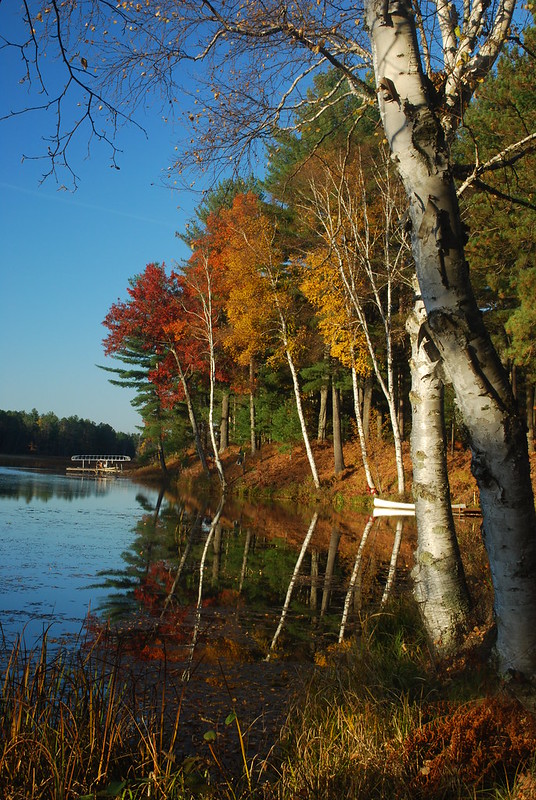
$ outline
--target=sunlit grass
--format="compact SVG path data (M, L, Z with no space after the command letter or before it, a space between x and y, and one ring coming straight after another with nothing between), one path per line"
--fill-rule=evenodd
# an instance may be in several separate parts
M406 606L367 621L362 639L337 650L324 661L324 669L315 675L306 695L289 715L285 732L286 756L282 764L278 797L287 800L293 797L319 800L337 798L404 800L534 800L536 796L536 721L526 708L502 688L488 667L487 691L482 694L482 673L475 674L472 697L469 686L472 663L459 665L459 671L431 663L418 619Z

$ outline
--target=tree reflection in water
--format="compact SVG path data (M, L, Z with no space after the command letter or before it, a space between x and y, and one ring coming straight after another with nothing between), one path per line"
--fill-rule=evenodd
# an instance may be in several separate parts
M390 594L399 591L395 577L397 558L405 577L411 556L411 544L403 540L401 523L394 534L387 519L377 520L375 537L370 536L374 520L355 515L350 526L347 520L315 512L308 520L283 508L237 505L235 501L221 502L215 507L209 502L160 495L153 508L140 493L139 499L145 513L137 525L131 547L123 554L124 568L120 573L102 575L107 586L114 591L99 610L102 616L117 625L125 641L131 633L132 652L148 659L162 657L183 665L185 679L190 676L195 659L254 661L274 659L312 660L316 651L354 631L362 615L378 610ZM321 591L320 611L317 591Z

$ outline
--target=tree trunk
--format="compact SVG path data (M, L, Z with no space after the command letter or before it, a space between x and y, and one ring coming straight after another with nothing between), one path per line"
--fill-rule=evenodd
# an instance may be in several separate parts
M229 444L229 390L224 387L222 395L221 410L220 433L220 439L219 452L222 453L228 448Z
M374 523L374 517L371 515L368 519L363 532L362 537L357 553L350 579L348 588L345 599L338 638L339 645L343 640L347 621L352 601L356 592L356 586L360 576L363 553L371 530Z
M530 453L534 453L535 448L534 443L534 414L535 392L534 384L527 378L526 393L526 403L527 425L527 429L528 449Z
M167 477L168 473L165 457L164 445L163 444L162 438L160 435L158 443L158 456L160 467L162 471L163 475Z
M219 579L221 562L222 540L222 526L219 522L215 527L214 531L213 544L212 580L212 585L216 587Z
M334 466L334 474L337 476L341 474L345 468L344 456L343 452L340 410L340 395L332 376L332 409L333 431Z
M397 373L397 394L398 416L398 424L401 438L404 442L405 436L404 437L405 426L405 407L404 384L404 376L402 368L399 366Z
M373 494L377 493L370 467L364 427L364 422L362 418L361 409L357 379L357 373L354 365L352 368L352 381L354 401L354 408L362 458L363 465L369 490Z
M182 367L180 360L175 349L171 347L171 351L175 359L177 365L179 376L184 393L190 423L198 456L205 474L209 475L209 470L204 449L202 444L199 430L187 382Z
M303 409L300 390L297 373L293 359L290 350L286 350L287 359L292 376L296 405L304 443L315 487L320 490L320 481L317 470L307 431Z
M299 572L302 562L314 532L318 518L318 512L314 512L308 531L305 537L292 574L287 591L278 626L273 636L269 650L265 660L269 661L276 643L283 628L290 603L293 591Z
M385 607L389 600L394 583L396 571L396 566L402 538L404 518L400 516L397 520L396 529L388 574L385 586L380 605L381 609Z
M442 358L444 370L455 390L456 400L469 436L473 457L472 466L480 491L484 539L489 558L494 590L494 608L497 627L497 652L501 671L512 669L531 676L536 674L536 523L524 421L520 418L507 376L487 332L472 291L464 250L465 237L450 166L448 148L421 65L413 10L410 0L397 0L396 5L382 0L366 0L365 5L373 49L374 68L383 127L407 193L412 231L412 248L420 288L433 338Z
M211 441L214 459L221 487L222 493L224 493L226 488L226 481L221 460L219 454L214 427L214 397L216 376L216 368L213 342L211 338L209 345L210 345L210 379L209 402L209 421L208 419L210 441Z
M327 406L329 387L327 383L321 386L320 393L320 404L318 420L318 428L317 441L322 442L326 440L327 420Z
M201 627L201 617L203 605L203 588L205 564L209 547L217 525L218 525L225 503L225 497L222 492L217 510L212 520L209 531L207 535L199 566L198 593L192 635L188 649L189 653L186 667L183 673L182 680L186 682L190 680L195 652L198 638Z
M369 437L370 425L371 406L372 396L372 376L370 375L364 379L363 396L362 412L363 426L363 430L366 441Z
M254 395L255 397L255 378L254 361L251 357L249 367L249 403L250 425L250 446L251 454L256 453L256 433L255 410Z
M338 525L333 525L329 544L322 596L320 616L323 617L328 609L331 595L336 558L341 537L341 533Z
M311 576L310 599L310 606L311 610L316 611L317 607L317 601L319 577L319 552L316 548L311 553Z
M249 551L252 537L250 528L248 528L246 534L242 564L238 591L239 595L242 591L247 572L247 567Z
M409 316L406 325L411 341L412 354L410 362L412 381L411 395L412 413L411 449L413 468L413 488L418 536L413 573L414 591L432 647L439 655L448 654L455 649L465 631L470 603L454 525L447 472L443 396L443 384L440 374L440 357L426 330L426 315L422 301L418 297L414 310Z

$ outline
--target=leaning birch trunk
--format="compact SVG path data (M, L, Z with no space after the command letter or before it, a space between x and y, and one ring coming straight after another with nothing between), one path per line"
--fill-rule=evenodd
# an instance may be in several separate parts
M371 515L367 521L362 536L360 544L358 548L345 599L338 638L339 645L343 641L348 617L353 596L356 590L356 585L360 572L363 554L370 532L374 523L374 517Z
M393 545L388 574L381 601L380 608L384 608L388 602L390 597L395 578L397 561L402 538L404 518L400 516L397 520L396 529Z
M210 341L210 380L209 403L209 433L216 467L222 492L224 494L226 487L226 481L222 463L220 458L219 451L214 428L214 398L216 374L216 368L213 343L212 338Z
M318 516L318 512L314 512L310 525L301 547L287 591L278 626L275 632L267 655L264 661L269 661L278 639L284 626L285 621L290 604L294 587L298 576L301 565L317 524Z
M371 494L376 494L377 492L370 468L363 418L361 408L357 378L357 371L353 364L351 369L352 377L352 382L354 402L354 408L363 465L367 481L368 488Z
M286 352L288 364L291 372L294 390L296 406L301 428L304 443L312 475L314 484L317 489L320 489L320 482L316 466L307 431L301 398L301 394L299 384L296 368L290 351L287 346Z
M420 60L414 13L410 0L365 0L365 9L372 45L375 75L383 127L408 197L414 260L429 327L444 364L445 375L453 384L457 404L471 440L473 474L478 482L483 519L483 531L493 582L499 668L503 671L512 669L530 676L536 675L536 522L525 431L503 367L486 330L471 287L464 251L465 237L449 161L448 146Z
M411 450L413 469L413 492L418 534L413 573L414 592L428 636L433 648L438 655L448 654L455 649L465 631L469 609L469 597L457 540L452 512L446 460L446 447L443 406L443 384L440 374L440 357L426 330L426 313L421 299L417 297L413 312L409 315L406 325L410 338L412 355L410 361L412 384L411 393L412 419Z
M160 617L161 620L164 616L166 610L174 595L192 546L195 535L199 529L204 515L204 507L202 512L197 514L193 523L191 524L187 541L174 577L173 583L166 597ZM182 516L178 527L182 524Z
M250 528L248 528L246 534L244 546L244 550L241 569L239 585L238 590L238 594L241 594L243 586L247 571L247 567L249 551L252 537Z
M333 433L334 465L334 469L335 477L339 475L345 470L345 465L342 444L341 419L340 414L340 397L339 392L332 378L332 411Z
M185 397L189 419L193 435L197 453L204 472L208 475L209 470L197 423L195 414L188 386L181 362L175 349L170 348L176 362L180 380Z
M225 503L225 496L222 494L215 514L212 520L202 553L199 568L198 594L193 626L192 637L188 649L188 660L182 676L183 682L188 682L191 676L193 661L201 624L203 592L204 573L207 555L213 536L220 519Z

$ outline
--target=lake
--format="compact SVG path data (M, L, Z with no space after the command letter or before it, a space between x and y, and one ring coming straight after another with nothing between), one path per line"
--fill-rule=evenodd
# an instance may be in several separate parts
M26 645L31 647L46 629L52 642L79 635L89 614L92 629L106 622L129 632L134 650L154 659L165 653L171 660L188 662L195 648L213 649L252 661L291 653L293 658L313 659L316 650L354 630L365 612L379 608L388 595L406 589L414 536L413 520L374 519L348 512L343 516L281 506L241 503L231 498L223 508L211 499L186 497L136 483L124 477L79 477L34 470L0 467L0 622L8 644L23 634Z

